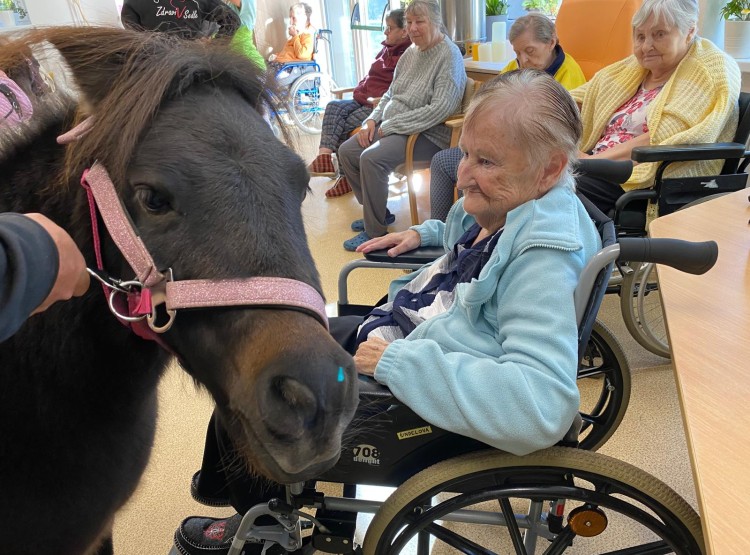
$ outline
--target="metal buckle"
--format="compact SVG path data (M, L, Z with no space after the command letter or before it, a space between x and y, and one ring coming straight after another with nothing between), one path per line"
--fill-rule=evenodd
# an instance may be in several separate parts
M166 279L161 282L156 286L151 288L152 304L152 313L146 316L147 322L151 330L157 333L163 333L169 330L173 325L176 315L176 310L165 309L169 318L167 322L161 326L156 325L156 316L157 306L166 303L166 284L171 281L174 281L172 268L169 268L164 274Z

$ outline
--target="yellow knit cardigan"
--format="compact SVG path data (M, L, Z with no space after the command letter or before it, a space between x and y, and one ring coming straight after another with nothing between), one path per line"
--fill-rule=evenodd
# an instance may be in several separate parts
M741 80L740 71L736 62L707 39L697 38L661 91L648 106L647 119L651 145L693 144L732 141L738 122L738 102ZM636 93L647 72L632 55L627 58L603 68L587 83L571 91L573 98L580 104L583 127L581 150L588 153L596 145L615 110ZM715 175L720 172L724 161L700 161L671 164L665 173L665 177ZM637 164L630 179L622 186L626 190L646 188L652 185L658 163Z

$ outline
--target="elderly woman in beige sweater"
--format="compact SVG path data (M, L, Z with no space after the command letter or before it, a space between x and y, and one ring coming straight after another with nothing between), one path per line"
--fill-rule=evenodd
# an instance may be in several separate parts
M466 77L461 53L455 44L443 33L440 6L437 0L412 0L405 11L408 34L413 44L403 54L396 67L392 84L370 116L365 120L359 133L342 144L338 153L341 169L363 207L364 219L352 222L352 230L361 233L344 243L344 248L352 251L371 238L385 235L389 224L396 219L387 211L388 176L405 158L405 147L408 135L420 132L414 151L416 160L429 160L435 153L449 146L450 131L442 122L458 110L464 92Z

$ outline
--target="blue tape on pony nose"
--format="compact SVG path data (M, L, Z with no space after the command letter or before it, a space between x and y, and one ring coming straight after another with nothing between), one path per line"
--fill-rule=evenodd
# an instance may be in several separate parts
M339 367L338 372L337 382L344 382L345 378L345 375L343 367Z

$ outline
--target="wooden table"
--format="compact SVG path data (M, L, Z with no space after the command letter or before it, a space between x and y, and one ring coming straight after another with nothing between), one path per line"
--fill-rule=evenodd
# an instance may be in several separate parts
M482 62L474 61L471 59L464 59L464 64L467 76L477 81L484 82L498 75L501 69L506 66L510 59L506 61L497 63L491 62Z
M685 274L664 265L657 268L679 394L708 553L715 555L750 554L750 535L748 531L748 506L750 502L750 224L749 188L657 219L650 226L651 237L671 237L695 241L714 240L719 244L719 258L713 269L701 276Z

